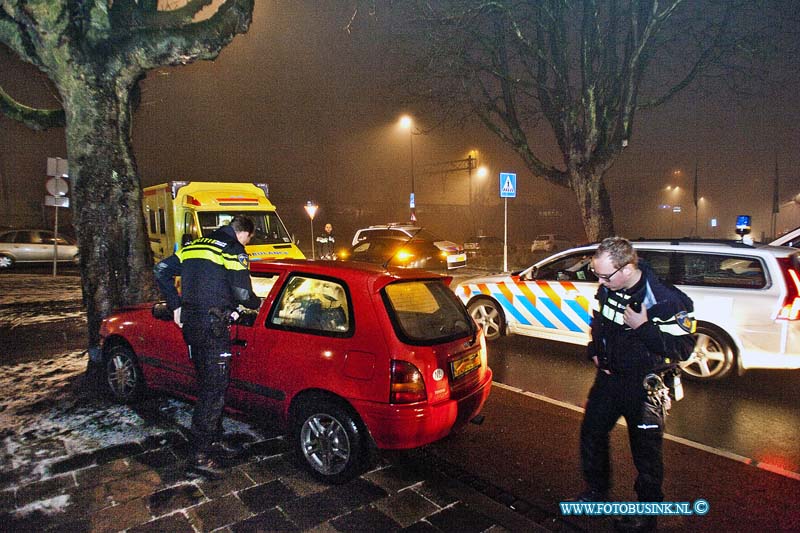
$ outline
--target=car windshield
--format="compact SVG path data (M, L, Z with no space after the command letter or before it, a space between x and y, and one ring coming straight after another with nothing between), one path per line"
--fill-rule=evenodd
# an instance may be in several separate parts
M251 219L255 226L255 231L248 245L279 244L291 243L291 238L279 217L275 212L249 212L218 211L214 212L199 212L198 216L203 236L207 236L213 231L223 225L228 224L235 215L244 215Z
M474 335L476 327L463 305L451 290L438 280L413 281L395 282L385 287L382 292L383 298L397 335L400 339L409 344L425 345L438 343Z

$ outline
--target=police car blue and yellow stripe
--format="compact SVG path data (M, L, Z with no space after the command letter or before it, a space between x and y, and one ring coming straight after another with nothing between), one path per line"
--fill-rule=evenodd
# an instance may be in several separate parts
M507 278L501 281L478 283L467 283L461 286L461 294L457 295L466 303L472 298L478 295L486 295L497 301L502 308L508 323L516 322L526 326L542 327L549 329L588 333L590 329L592 303L571 281L551 281L539 280L527 282L514 278Z

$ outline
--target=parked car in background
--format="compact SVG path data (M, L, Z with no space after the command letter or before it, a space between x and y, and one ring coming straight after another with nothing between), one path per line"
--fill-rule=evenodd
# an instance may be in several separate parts
M368 237L360 242L339 254L339 259L377 264L385 267L416 268L434 271L448 270L447 252L441 250L431 241L420 238L394 237Z
M52 263L57 249L58 262L70 262L77 264L79 260L77 244L71 238L59 235L57 241L57 247L54 246L55 236L54 231L34 229L15 229L0 232L0 269L8 269L19 263Z
M788 232L769 243L770 245L775 246L787 246L795 248L800 248L800 227L795 229Z
M446 253L447 269L453 269L466 266L467 256L463 249L454 242L443 239L429 231L421 227L408 224L403 224L389 223L391 224L375 225L357 230L354 234L352 241L353 246L370 237L397 237L409 239L416 238L426 241L432 242L439 250Z
M346 482L368 467L374 449L412 449L439 440L478 415L489 395L492 383L484 338L462 304L446 284L447 278L420 270L385 269L374 265L326 261L287 260L280 262L250 263L254 291L263 299L259 311L243 313L231 326L232 347L231 380L226 399L226 407L265 418L287 431L289 441L300 463L318 478L334 483ZM107 391L118 401L131 402L140 397L146 385L192 399L197 395L195 372L179 328L172 320L172 313L162 304L143 304L116 311L102 322L101 333Z
M463 247L468 256L487 255L495 255L503 253L503 240L497 237L481 235L471 237L464 242Z
M566 236L555 234L542 234L535 238L531 246L531 252L540 251L554 252L575 246L575 242Z
M753 368L800 369L800 252L789 248L764 245L748 245L738 242L675 240L670 241L633 241L634 247L659 277L676 285L694 300L697 324L695 349L690 360L683 365L685 373L700 380L720 379L735 372ZM588 344L590 324L598 283L589 268L597 244L566 250L541 260L525 270L510 274L478 277L460 282L454 289L483 329L488 341L510 333L577 344Z

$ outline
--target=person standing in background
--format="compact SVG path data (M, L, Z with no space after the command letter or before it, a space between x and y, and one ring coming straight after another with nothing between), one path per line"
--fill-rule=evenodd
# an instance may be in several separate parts
M336 259L335 248L335 237L333 233L333 228L331 223L326 223L324 227L324 232L315 239L318 244L319 259L331 260Z

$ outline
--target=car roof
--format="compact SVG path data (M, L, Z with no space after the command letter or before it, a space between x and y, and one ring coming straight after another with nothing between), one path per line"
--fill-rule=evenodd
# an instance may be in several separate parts
M417 269L384 268L380 265L369 263L341 261L288 259L279 261L262 262L250 263L251 272L266 272L277 269L300 273L306 273L314 275L336 277L341 279L350 284L366 283L371 292L378 292L388 284L398 281L421 280L441 280L446 283L450 283L451 277Z
M799 253L796 249L757 243L748 244L735 240L693 239L648 239L644 240L632 240L631 242L635 249L644 248L660 250L723 253L736 253L756 255L770 255L778 257L784 257ZM564 255L582 250L589 251L595 250L600 243L592 243L567 249L541 260L537 264L542 263L557 255Z

